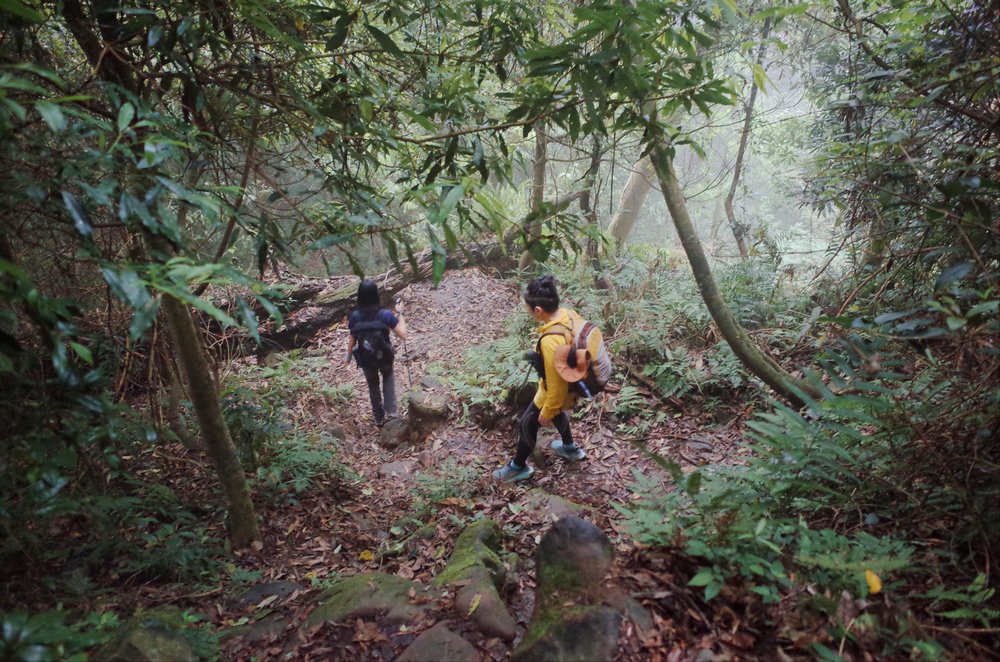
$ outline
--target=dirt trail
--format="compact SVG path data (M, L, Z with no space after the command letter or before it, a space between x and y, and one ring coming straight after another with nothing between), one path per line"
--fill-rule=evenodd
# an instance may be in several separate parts
M611 537L617 555L610 583L631 589L651 582L636 566L637 545L622 534L621 516L611 504L629 502L633 468L661 478L663 472L626 440L615 438L606 413L612 409L615 392L605 393L583 418L572 420L574 435L590 456L582 463L570 464L546 452L528 483L500 485L488 473L509 458L516 443L515 412L495 430L483 430L461 419L459 406L447 422L420 446L406 445L391 451L379 446L362 373L353 366L343 366L348 331L341 325L318 336L313 350L329 358L323 374L329 384L354 384L353 400L348 407L336 411L316 400L304 406L322 426L340 426L347 435L340 459L363 477L354 487L331 486L330 492L311 496L298 507L275 513L266 528L275 535L260 561L265 579L293 581L307 586L330 578L377 570L428 583L446 564L453 542L469 519L486 516L504 526L506 548L518 552L523 562L509 606L518 626L519 641L532 614L534 547L556 516L530 499L534 487L589 508L588 517ZM469 269L449 272L437 289L425 283L413 284L402 293L409 332L405 354L397 339L397 390L401 398L411 383L417 386L431 363L444 365L447 371L460 370L462 354L471 346L488 342L502 334L500 322L520 305L518 286ZM296 634L297 641L286 640L282 649L298 658L393 659L407 638L371 637L342 629L339 634L326 631L318 641ZM703 439L698 422L675 416L657 429L647 441L649 447L683 462L685 457L721 453L736 437L728 432L689 447L692 437ZM433 534L406 554L387 554L413 512L420 490L439 490L431 514L423 513L421 523L433 526ZM467 631L467 636L487 658L505 660L512 646ZM639 636L630 625L623 630L618 659L642 658ZM453 628L462 629L462 615L442 612ZM431 479L430 488L415 481L417 473ZM552 435L541 433L539 447ZM663 585L644 587L652 594ZM251 651L231 651L242 658ZM383 634L393 628L382 624Z

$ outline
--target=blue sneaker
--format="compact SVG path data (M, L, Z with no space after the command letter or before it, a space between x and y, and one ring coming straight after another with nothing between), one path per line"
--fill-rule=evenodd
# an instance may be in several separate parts
M507 463L502 467L492 472L492 477L499 481L508 483L518 481L526 480L533 475L534 470L529 464L519 469L513 466L512 461Z
M551 442L550 447L556 454L565 459L572 461L579 461L586 458L586 453L578 445L567 446L563 444L562 440L556 439Z

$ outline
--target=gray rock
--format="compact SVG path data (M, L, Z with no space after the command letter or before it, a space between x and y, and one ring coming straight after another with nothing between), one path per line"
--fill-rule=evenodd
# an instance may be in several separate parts
M554 516L558 519L569 516L579 516L587 508L556 495L551 494L540 488L534 488L528 491L525 506L533 511L546 512Z
M478 661L480 657L475 648L467 641L460 636L452 632L441 622L419 635L397 658L397 662L467 662Z
M439 390L428 390L417 388L408 395L409 414L414 423L425 424L436 422L447 418L450 413L449 403L451 399L449 393Z
M456 610L472 621L478 630L488 636L497 637L506 641L512 641L516 635L516 623L494 585L489 580L484 574L474 578L471 583L462 587L456 596L455 603Z
M432 389L440 389L445 388L445 384L435 377L430 375L426 375L420 382L421 386Z
M286 597L297 590L305 590L305 587L292 582L280 581L274 581L256 585L248 589L231 600L228 607L232 609L242 609L252 605L256 605L266 598L271 596L275 596L279 599Z
M410 435L410 430L407 421L403 419L391 419L386 422L379 435L379 444L386 449L394 449L407 442Z
M652 631L655 626L654 620L651 614L640 602L623 590L617 588L606 592L603 601L607 605L616 609L631 621L640 632L647 633Z
M220 638L241 637L245 645L269 640L283 632L290 621L284 616L273 612L260 620L220 632Z
M381 465L378 471L379 476L393 480L408 481L412 478L413 462L409 460L403 460L392 462Z

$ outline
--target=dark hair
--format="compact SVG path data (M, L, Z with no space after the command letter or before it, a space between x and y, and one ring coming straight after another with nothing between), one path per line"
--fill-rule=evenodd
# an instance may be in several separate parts
M380 304L380 298L377 283L369 279L364 279L359 283L357 295L357 305L359 309L365 309L378 308Z
M537 278L530 282L526 288L523 294L524 301L529 307L533 308L537 306L542 308L546 313L552 313L558 310L560 301L554 277L550 275L546 275Z

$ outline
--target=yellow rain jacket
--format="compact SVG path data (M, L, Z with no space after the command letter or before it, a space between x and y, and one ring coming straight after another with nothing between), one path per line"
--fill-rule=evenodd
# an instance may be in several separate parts
M583 318L572 309L560 308L553 320L538 327L537 331L541 337L540 350L544 363L545 378L540 380L533 402L541 411L540 416L551 419L564 410L570 408L575 404L576 396L570 393L568 384L556 371L554 359L556 348L566 343L566 338L560 333L577 329L584 323ZM549 332L554 335L542 335Z

